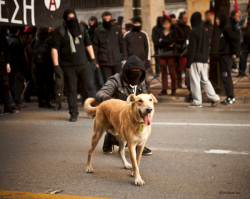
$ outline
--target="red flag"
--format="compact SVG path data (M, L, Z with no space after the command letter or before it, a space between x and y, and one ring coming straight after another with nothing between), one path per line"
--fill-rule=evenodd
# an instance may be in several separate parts
M235 0L235 4L234 9L236 11L240 10L238 8L237 0Z
M246 9L246 12L248 12L250 5L250 0L249 1L249 2Z

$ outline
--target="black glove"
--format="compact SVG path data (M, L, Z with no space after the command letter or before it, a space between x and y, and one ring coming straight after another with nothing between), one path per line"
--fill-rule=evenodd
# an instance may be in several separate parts
M146 60L145 64L145 68L146 70L150 68L151 66L150 60Z
M97 67L96 64L96 59L91 59L91 67L93 71L95 71Z
M54 66L54 72L56 77L60 79L61 77L62 74L63 76L63 72L60 66L58 65L56 66Z

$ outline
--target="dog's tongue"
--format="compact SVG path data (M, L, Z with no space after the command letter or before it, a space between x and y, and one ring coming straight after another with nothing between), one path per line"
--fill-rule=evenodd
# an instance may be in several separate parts
M150 114L145 114L144 117L144 121L145 125L148 125L146 126L151 125L151 121Z

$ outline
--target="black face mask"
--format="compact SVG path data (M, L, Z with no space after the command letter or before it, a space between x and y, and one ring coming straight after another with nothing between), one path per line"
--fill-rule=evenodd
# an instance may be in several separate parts
M141 26L137 26L133 25L132 30L132 31L137 32L141 31Z
M127 79L129 84L134 85L132 86L137 85L140 83L140 79L143 73L142 71L131 71L127 70L125 73Z
M106 29L110 29L110 28L112 25L111 19L110 21L105 21L103 18L103 27Z
M68 19L65 21L67 26L68 27L70 31L73 36L79 36L81 33L79 27L78 20L73 18L70 18L68 21Z

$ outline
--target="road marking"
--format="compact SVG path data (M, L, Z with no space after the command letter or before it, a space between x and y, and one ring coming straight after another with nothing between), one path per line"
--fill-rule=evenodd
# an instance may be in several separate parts
M147 146L153 151L160 151L175 152L192 153L200 153L221 154L238 155L250 155L250 152L244 151L239 152L235 151L227 150L216 149L212 149L208 151L193 149L184 149L168 148L153 147Z
M234 127L250 127L250 124L228 124L212 123L166 123L156 122L151 123L154 125L169 125L184 126L219 126Z
M40 193L23 192L17 191L10 191L0 190L0 198L9 199L100 199L102 198L98 198L88 197L79 196L61 195L56 195ZM105 199L103 197L102 199Z

